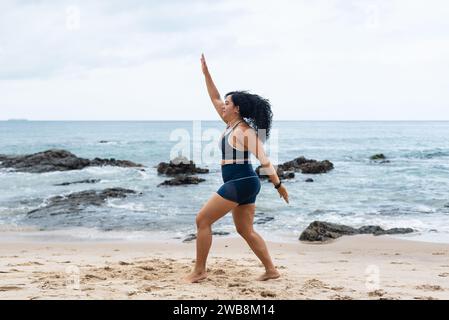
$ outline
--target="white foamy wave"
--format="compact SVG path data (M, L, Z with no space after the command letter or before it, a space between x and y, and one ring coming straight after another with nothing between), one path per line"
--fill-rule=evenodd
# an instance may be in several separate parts
M1 224L0 227L0 232L31 232L38 231L38 228L31 226L21 226L17 225Z
M146 240L151 241L168 241L173 240L173 232L158 232L136 231L105 231L94 228L87 228L81 227L47 231L38 231L30 227L23 227L19 232L11 233L7 233L11 238L18 239L16 238L23 239L45 241L60 241L64 242L79 241L142 241ZM12 225L10 232L15 231Z
M116 204L114 199L110 199L106 201L106 206L113 208L124 209L132 211L141 212L145 212L149 211L149 209L145 207L145 205L141 203L133 203L133 202L122 204Z
M32 210L36 208L35 207L27 206L16 206L12 208L8 207L0 207L0 216L12 216L18 214L24 213Z

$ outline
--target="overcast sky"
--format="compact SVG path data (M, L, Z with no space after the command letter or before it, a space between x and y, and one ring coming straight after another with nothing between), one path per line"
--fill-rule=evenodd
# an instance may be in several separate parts
M371 0L241 1L137 1L15 1L1 0L0 5L0 119L21 118L36 120L180 120L202 119L217 120L218 116L209 101L200 65L200 53L204 52L212 75L221 93L242 89L265 96L272 102L275 120L449 120L449 2L445 0Z

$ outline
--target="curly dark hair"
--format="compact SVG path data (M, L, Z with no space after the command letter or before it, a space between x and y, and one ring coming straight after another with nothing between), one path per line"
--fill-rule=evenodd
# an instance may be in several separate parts
M273 114L271 110L271 105L268 99L266 99L256 94L252 94L246 91L233 91L229 92L225 95L225 99L229 94L234 105L239 107L240 114L256 132L262 142L269 138L270 131L272 123ZM265 130L265 134L259 135L258 129Z

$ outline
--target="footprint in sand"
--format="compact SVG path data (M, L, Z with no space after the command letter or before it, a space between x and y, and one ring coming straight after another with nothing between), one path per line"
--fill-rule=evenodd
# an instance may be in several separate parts
M276 297L276 294L274 292L265 290L266 291L263 291L259 294L263 297Z
M311 280L307 280L303 286L303 289L329 289L329 286L325 283L317 279L309 279Z
M394 261L390 262L390 264L405 265L409 265L412 263L406 262L397 261Z
M155 268L151 266L139 266L140 269L147 271L155 271Z
M230 283L229 282L228 287L238 287L242 284L238 283Z
M21 263L13 265L10 266L28 266L39 265L43 265L42 263L38 262L34 262L30 261L30 262Z
M107 278L105 277L103 277L91 274L86 274L84 277L85 280L97 279L98 280L107 280Z
M418 296L413 298L416 300L437 300L439 299L429 296Z
M23 288L16 286L0 286L0 292L11 291L20 290Z
M420 290L431 291L444 291L442 287L438 285L423 284L425 285L416 286L415 288Z
M213 274L216 275L222 275L226 274L225 270L221 269L218 269L214 271Z
M244 294L250 294L255 292L256 291L250 288L242 288L240 292Z
M384 290L380 289L376 290L373 291L369 292L368 291L368 296L373 297L381 297L385 295L387 293Z
M336 294L330 297L331 300L353 300L353 298L349 296L345 295L342 295Z

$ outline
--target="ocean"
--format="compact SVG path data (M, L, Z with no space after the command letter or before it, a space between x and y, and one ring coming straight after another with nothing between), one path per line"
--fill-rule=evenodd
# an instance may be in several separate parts
M182 241L189 233L195 233L195 216L205 202L222 184L219 160L218 138L226 125L219 121L0 121L0 154L28 154L55 148L64 149L84 158L113 158L141 163L147 167L144 172L134 168L104 167L89 167L82 170L42 173L23 173L0 168L0 232L23 237L69 241L98 240L133 240L152 239ZM255 224L255 228L266 240L296 242L301 232L315 219L358 227L364 225L379 225L384 228L411 227L418 232L397 237L406 239L449 243L449 121L274 121L272 135L266 144L267 151L274 163L281 163L302 156L311 159L332 161L335 169L323 174L296 174L295 178L283 181L290 195L290 203L286 205L270 182L264 181L256 203L256 221L262 217L274 217L270 221ZM109 199L104 206L87 208L80 212L32 217L27 212L44 205L49 197L91 189L100 190L110 187L129 188L142 193L119 199ZM166 162L181 151L201 168L208 168L211 172L198 176L207 180L197 185L170 186L158 187L167 177L158 175L155 166L162 161ZM236 236L231 212L213 225L213 231L225 231ZM100 179L99 183L59 186L54 184L85 179ZM390 162L382 163L370 160L370 156L382 152ZM258 164L257 159L253 158L254 169ZM311 177L314 182L304 182Z

